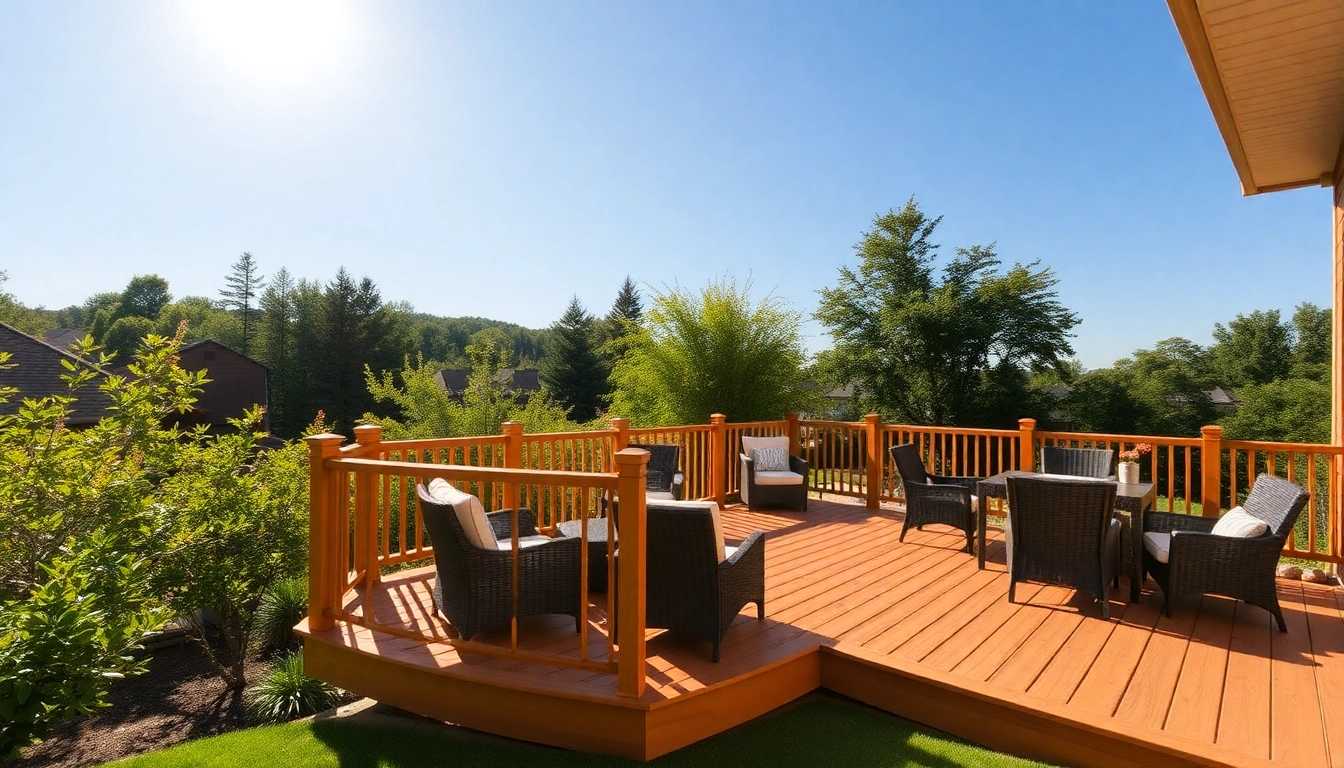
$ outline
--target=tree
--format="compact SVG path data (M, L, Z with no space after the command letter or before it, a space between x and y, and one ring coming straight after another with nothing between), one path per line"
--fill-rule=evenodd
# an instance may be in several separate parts
M196 638L227 687L240 690L246 683L244 668L255 618L254 601L281 579L305 572L307 550L308 474L306 446L298 441L281 448L256 453L255 442L262 434L251 431L262 415L255 409L232 423L236 432L189 442L181 447L180 463L188 469L165 478L161 488L161 502L169 517L172 534L164 548L157 579L170 607L193 626ZM200 609L212 610L222 644L210 644Z
M629 417L636 426L706 423L711 413L722 412L732 421L779 419L790 411L805 410L816 403L816 390L805 385L804 370L806 355L800 333L802 317L773 294L754 304L750 297L750 282L740 288L735 281L726 279L711 283L697 294L678 287L654 296L643 328L632 337L629 352L618 361L611 377L615 386L612 412Z
M176 471L183 435L170 426L171 417L189 407L200 389L201 375L182 371L175 363L182 339L150 336L122 376L110 376L98 387L113 403L106 416L90 427L74 431L65 426L79 397L96 383L94 369L75 366L64 378L68 391L34 400L14 414L0 416L0 759L15 756L20 748L45 736L56 723L106 705L108 687L114 679L143 669L131 654L146 631L157 627L167 617L159 610L158 591L149 587L149 555L159 549L163 527L155 497L156 482ZM89 342L76 352L104 366L110 361ZM0 401L14 395L0 386Z
M1208 349L1208 368L1216 385L1229 388L1239 388L1247 385L1264 384L1289 374L1293 356L1293 329L1282 321L1278 310L1255 311L1248 315L1239 315L1225 327L1222 323L1215 324L1213 335L1216 343Z
M1198 345L1184 338L1172 338L1158 342L1152 350L1139 349L1130 357L1119 360L1112 368L1088 373L1074 387L1067 403L1076 428L1084 431L1188 437L1199 434L1200 427L1214 423L1218 415L1205 391L1211 386L1207 373L1207 353Z
M114 314L113 321L122 317L141 317L153 320L157 318L163 307L172 302L167 281L161 277L152 275L135 275L122 293L119 304Z
M231 267L231 272L226 278L226 288L220 291L224 307L235 311L241 322L242 328L241 342L239 351L245 355L250 355L260 309L257 303L261 293L264 289L265 279L259 272L253 257L249 252L244 252Z
M31 309L23 305L11 294L3 290L9 276L0 269L0 323L4 323L31 335L39 337L47 330L53 327L49 318L45 316L43 311Z
M1079 318L1057 301L1055 274L1035 262L998 272L1000 262L992 245L960 248L937 280L933 274L938 246L929 240L942 218L927 219L911 197L902 210L879 215L856 247L860 260L858 271L842 266L836 287L823 289L815 317L830 330L836 344L821 360L830 378L859 386L868 406L890 419L907 423L964 426L1010 426L1028 409L1026 388L1013 386L1014 398L986 398L993 376L1002 376L1009 368L1023 371L1062 367L1073 350L1068 340Z
M260 295L261 320L258 335L258 359L269 368L269 401L272 429L278 433L292 436L298 432L282 431L281 427L290 423L288 411L293 400L291 396L292 376L294 365L294 325L297 320L295 301L295 286L292 278L286 269L280 268ZM303 420L294 420L301 425Z
M1293 352L1291 377L1309 379L1328 384L1330 380L1330 371L1332 340L1332 310L1319 308L1310 303L1303 303L1297 307L1292 318L1295 341Z
M585 421L594 418L605 403L610 389L608 378L610 371L595 347L595 320L583 307L578 298L574 295L560 319L551 326L546 355L540 363L540 377L553 396L570 409L574 419Z
M1259 440L1304 443L1328 443L1330 439L1331 419L1331 392L1329 384L1307 379L1281 379L1261 385L1250 385L1238 391L1243 402L1236 410L1221 420L1227 438L1235 440Z
M154 322L144 317L138 316L128 316L120 318L113 322L106 332L103 341L104 345L109 353L115 355L118 361L128 359L133 356L147 336L156 332L156 328Z

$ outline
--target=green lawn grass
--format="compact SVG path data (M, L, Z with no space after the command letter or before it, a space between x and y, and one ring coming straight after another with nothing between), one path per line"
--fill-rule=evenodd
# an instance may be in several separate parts
M200 740L112 764L129 768L321 767L342 768L388 768L520 766L635 766L635 761L577 753L489 737L454 728L418 728L411 730L343 720L328 720L257 728ZM698 768L702 766L840 766L867 768L985 766L1021 767L1045 765L996 753L943 734L918 730L913 724L859 704L829 696L816 695L747 724L648 763L657 768Z

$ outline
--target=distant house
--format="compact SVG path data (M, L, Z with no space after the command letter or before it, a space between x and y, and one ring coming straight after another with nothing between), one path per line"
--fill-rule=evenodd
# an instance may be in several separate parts
M16 365L0 370L0 386L17 388L19 394L10 397L8 402L0 404L0 416L17 413L24 398L35 399L68 392L68 387L61 377L69 373L64 363L68 362L94 373L94 379L77 392L77 400L66 423L70 426L86 426L95 423L106 414L111 400L97 387L109 373L64 349L0 323L0 351L10 353L9 363Z
M495 375L495 382L504 386L507 395L519 394L520 402L525 402L532 393L540 392L542 387L539 378L539 371L535 369L502 369ZM448 393L454 400L461 401L472 371L468 369L443 369L435 375L435 382Z
M179 366L184 370L194 372L205 370L208 380L199 396L190 422L209 424L209 431L217 433L232 431L229 419L240 418L254 405L269 407L268 369L263 365L215 341L207 340L184 347L180 353ZM260 431L269 432L269 412L263 415Z
M59 349L70 351L71 345L82 340L87 333L80 329L59 328L50 330L45 333L43 339L47 343Z
M1068 386L1059 385L1041 387L1037 390L1047 395L1058 405L1050 410L1048 420L1041 426L1048 431L1073 431L1074 427L1071 414L1063 407L1073 389ZM1233 393L1218 387L1202 392L1217 411L1224 413L1237 409L1242 403L1242 399ZM1168 402L1173 406L1179 407L1187 404L1185 396L1176 395L1169 398Z

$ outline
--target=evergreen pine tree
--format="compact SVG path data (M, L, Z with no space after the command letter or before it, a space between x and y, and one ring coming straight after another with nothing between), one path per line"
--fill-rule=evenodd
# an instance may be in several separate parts
M242 354L249 355L252 342L261 310L257 302L264 288L264 281L251 254L245 251L231 267L231 272L225 279L227 287L220 291L224 308L236 311L242 322Z
M584 308L575 295L560 319L551 327L539 373L542 382L557 400L572 408L569 417L577 421L591 420L605 403L609 390L609 367L596 350L595 319Z
M294 383L294 342L297 311L294 281L286 269L280 268L260 296L259 305L261 312L258 345L258 359L269 368L269 404L271 429L278 434L290 435L290 406L294 404L291 394Z

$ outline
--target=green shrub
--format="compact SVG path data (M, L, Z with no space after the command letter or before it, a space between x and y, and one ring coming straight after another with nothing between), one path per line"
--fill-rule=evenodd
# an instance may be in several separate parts
M298 638L291 629L307 614L308 583L306 578L296 577L277 581L262 597L254 619L253 634L258 643L264 647L284 650L298 646Z
M277 659L274 666L245 692L245 706L249 717L256 722L284 722L326 710L335 705L341 695L341 690L323 681L308 677L304 673L302 649Z

